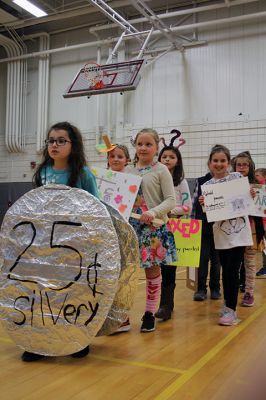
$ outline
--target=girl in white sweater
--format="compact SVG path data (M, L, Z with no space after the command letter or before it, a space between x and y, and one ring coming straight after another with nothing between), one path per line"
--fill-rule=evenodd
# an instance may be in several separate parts
M155 330L155 319L154 315L157 307L157 303L160 295L161 279L160 264L168 264L171 259L171 255L169 252L169 244L168 233L166 223L168 219L167 215L175 206L175 195L172 177L167 167L155 160L159 145L159 137L156 131L149 128L145 128L138 133L134 142L136 153L134 165L126 167L126 172L142 176L142 182L132 211L141 215L139 220L131 218L129 222L131 223L135 230L139 240L139 244L141 265L145 269L146 279L146 304L145 313L142 319L141 332L150 332ZM164 223L159 227L152 226L155 218L163 220Z

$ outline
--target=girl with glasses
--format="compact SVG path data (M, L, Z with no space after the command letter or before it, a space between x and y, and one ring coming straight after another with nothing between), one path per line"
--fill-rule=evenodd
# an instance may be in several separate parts
M262 218L253 216L249 216L249 221L251 226L253 238L253 245L245 247L243 264L245 273L245 290L243 299L241 305L246 307L250 307L254 305L254 293L256 273L256 253L259 247L261 250L261 243L263 239L264 231L263 225ZM255 165L251 157L250 153L247 151L238 154L234 159L232 166L234 171L241 173L241 175L248 178L251 185L258 182L255 176Z
M98 197L98 193L95 178L86 164L86 160L83 142L81 134L77 127L74 126L68 122L59 122L51 127L48 132L47 139L45 142L46 145L43 151L43 159L36 172L33 178L33 183L35 187L53 183L58 184L62 184L83 189L95 196Z
M33 178L33 183L35 187L53 183L66 185L82 189L97 197L98 193L95 178L94 176L86 165L86 161L81 133L75 126L67 122L59 122L51 127L48 132L47 139L45 142L46 145L43 151L43 159L36 172ZM25 351L22 355L22 360L26 362L33 362L44 358L46 356L39 354ZM83 349L73 354L72 357L77 358L85 357L89 352L89 345Z

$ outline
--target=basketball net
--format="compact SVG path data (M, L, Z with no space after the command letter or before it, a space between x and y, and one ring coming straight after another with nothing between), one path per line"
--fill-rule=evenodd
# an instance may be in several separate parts
M103 80L104 76L104 72L102 70L100 65L95 62L91 61L85 64L83 69L84 71L84 75L89 84L91 88L96 89L100 89L105 87Z

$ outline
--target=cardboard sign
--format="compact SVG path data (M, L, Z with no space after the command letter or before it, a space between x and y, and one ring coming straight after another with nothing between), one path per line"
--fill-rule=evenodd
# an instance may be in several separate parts
M132 210L138 191L142 178L138 176L131 174L113 171L109 169L94 167L90 169L95 176L98 189L99 193L100 200L101 200L117 209L124 217L127 221L129 218Z
M175 265L179 267L199 267L200 254L201 248L201 241L202 221L194 219L179 219L171 218L169 221L170 229L174 236L176 247L178 260L171 265Z
M226 182L215 184L203 185L201 186L202 194L205 198L204 204L208 222L220 221L250 215L254 208L254 203L251 195L249 182L247 177L236 179Z
M187 268L186 269L186 287L194 291L197 291L198 287L198 270L197 268L189 267Z

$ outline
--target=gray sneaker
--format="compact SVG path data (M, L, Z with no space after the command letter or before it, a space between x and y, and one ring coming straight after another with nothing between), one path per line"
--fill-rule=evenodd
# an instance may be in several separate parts
M198 290L200 291L195 292L193 298L194 301L205 301L203 300L207 299L207 292L203 290Z
M217 290L211 290L211 293L210 298L213 300L217 300L221 298L221 293Z

